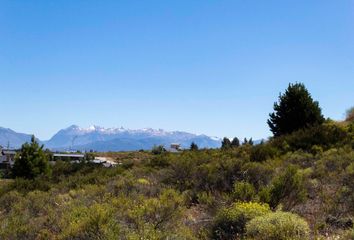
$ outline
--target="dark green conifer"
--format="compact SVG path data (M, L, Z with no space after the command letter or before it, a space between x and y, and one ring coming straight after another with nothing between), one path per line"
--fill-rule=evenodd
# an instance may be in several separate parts
M230 138L224 137L222 141L222 145L221 148L224 149L229 149L231 146L231 141L228 139Z
M324 118L321 112L321 109L318 102L313 100L310 94L306 88L303 83L296 83L294 84L289 84L289 85L284 94L280 94L278 102L274 103L274 112L268 115L270 116L267 122L274 136L278 136L291 133L297 130L309 127L315 125L320 124L324 122Z
M47 155L43 149L43 144L41 147L33 135L30 143L23 144L19 152L16 156L14 165L12 171L14 176L23 178L32 179L40 175L47 175L50 171L49 164Z

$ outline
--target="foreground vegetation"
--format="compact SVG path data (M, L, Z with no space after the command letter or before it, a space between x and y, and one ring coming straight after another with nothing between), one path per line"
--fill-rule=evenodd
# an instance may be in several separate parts
M222 149L199 149L195 146L188 150L177 153L170 153L165 151L118 153L103 153L121 164L114 168L105 168L89 163L71 163L60 160L48 170L47 166L30 178L25 175L0 182L0 239L246 239L251 240L354 239L353 221L354 213L354 130L353 111L349 111L345 122L336 122L319 118L321 122L303 127L296 127L265 142L254 146L252 141L244 141L243 145L236 141L224 140ZM272 125L277 134L282 131L273 120ZM30 145L25 145L26 154L31 151Z
M339 236L343 239L353 239L354 193L354 151L352 142L345 143L353 134L351 125L343 126L333 123L327 123L329 131L333 128L349 135L331 146L309 144L306 149L293 150L292 140L300 138L304 145L310 130L290 135L280 145L279 140L255 146L245 145L225 150L211 150L185 151L176 154L166 153L155 155L147 152L109 154L120 159L121 165L115 168L105 168L88 164L73 164L65 162L58 162L54 165L50 176L43 176L33 179L18 178L2 183L0 197L0 239L7 239L229 239L246 237L250 239L307 239L311 237L324 240L328 236Z

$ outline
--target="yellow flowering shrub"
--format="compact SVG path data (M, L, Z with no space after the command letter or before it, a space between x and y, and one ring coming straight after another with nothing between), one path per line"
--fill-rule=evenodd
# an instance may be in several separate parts
M271 211L268 205L254 202L236 202L230 207L226 208L222 208L218 213L215 219L212 231L212 239L233 239L236 237L240 237L244 235L245 231L245 227L247 222L256 217L264 215Z
M304 240L309 239L309 234L310 230L307 222L303 219L297 215L287 212L278 211L276 212L272 212L262 216L257 217L251 220L246 226L247 232L247 236L249 240Z

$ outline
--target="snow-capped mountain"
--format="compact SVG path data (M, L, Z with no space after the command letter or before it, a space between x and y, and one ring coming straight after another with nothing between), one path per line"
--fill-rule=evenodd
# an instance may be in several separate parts
M200 148L214 148L219 147L221 143L220 139L213 137L209 137L205 135L198 135L180 131L165 131L161 129L157 129L147 128L134 130L121 127L117 128L105 128L98 126L91 126L87 128L83 128L76 125L73 125L69 127L61 130L57 133L48 141L44 141L45 147L56 150L66 150L70 149L75 150L85 150L108 151L124 151L144 149L150 149L155 145L164 145L167 147L172 143L179 143L181 146L186 148L190 146L191 142L196 142Z

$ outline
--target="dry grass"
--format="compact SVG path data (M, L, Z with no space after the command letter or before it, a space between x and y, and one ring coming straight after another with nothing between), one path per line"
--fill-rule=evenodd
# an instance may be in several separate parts
M1 188L14 181L13 179L0 179L0 188Z

